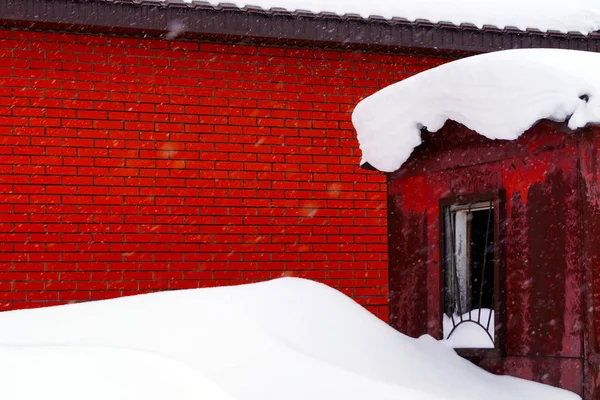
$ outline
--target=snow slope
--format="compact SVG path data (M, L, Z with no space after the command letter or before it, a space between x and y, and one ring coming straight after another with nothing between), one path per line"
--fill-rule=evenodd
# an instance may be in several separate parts
M600 54L580 51L551 49L520 49L495 52L466 58L439 66L389 86L360 102L355 108L352 118L363 155L362 163L367 162L379 170L389 172L395 171L408 159L414 148L421 143L420 129L425 126L429 132L437 132L449 118L491 139L514 140L541 119L564 121L569 118L568 125L573 130L600 120Z
M375 15L390 19L398 17L414 21L418 19L427 19L435 23L444 21L459 25L463 23L471 23L480 28L484 25L492 25L502 28L512 26L524 30L534 28L543 31L554 30L564 32L575 31L587 34L600 28L600 3L596 0L554 0L550 1L546 0L423 0L260 0L230 0L226 2L218 0L208 0L209 4L216 5L224 3L234 4L241 8L252 5L267 10L271 8L283 8L289 11L306 10L314 13L331 12L339 15L350 14L358 14L365 18Z
M168 292L50 308L0 313L0 398L13 400L52 399L68 400L91 399L147 400L182 399L241 400L370 399L375 400L520 399L567 400L580 398L566 391L514 378L491 375L460 358L450 349L429 337L411 339L392 329L344 295L323 285L300 279L286 278L263 283L244 286ZM469 382L461 386L455 382Z

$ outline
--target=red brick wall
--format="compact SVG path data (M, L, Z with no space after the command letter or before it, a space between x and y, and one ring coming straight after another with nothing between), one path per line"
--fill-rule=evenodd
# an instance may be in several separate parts
M358 169L359 151L349 116L354 104L366 94L440 61L382 54L314 50L305 48L241 46L190 41L149 40L134 38L0 30L0 310L100 299L149 291L244 283L290 275L319 280L345 292L386 320L387 316L387 240L385 175Z

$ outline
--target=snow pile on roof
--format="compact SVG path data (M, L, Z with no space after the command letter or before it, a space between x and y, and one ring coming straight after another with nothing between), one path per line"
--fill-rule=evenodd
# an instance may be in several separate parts
M379 170L389 172L397 170L408 159L414 148L421 143L420 134L422 126L432 133L439 130L449 118L491 139L514 140L540 120L568 121L569 128L576 129L600 121L600 54L580 51L549 49L522 49L504 51L474 56L445 64L389 86L360 102L355 108L352 118L363 155L362 163L367 162Z
M338 15L357 14L365 18L372 16L379 16L389 19L396 17L414 21L418 19L426 19L434 23L448 22L458 25L462 23L471 23L480 28L484 25L493 25L500 28L511 26L524 30L531 28L543 31L554 30L564 32L575 31L587 34L600 28L600 2L593 0L552 1L544 0L458 0L340 0L231 0L226 2L217 0L207 0L214 6L225 3L233 4L241 8L248 6L256 6L266 10L273 8L282 8L289 11L304 10L315 13L330 12Z
M264 283L235 287L168 292L89 303L0 314L0 398L15 400L49 399L72 400L84 398L88 400L125 399L130 400L199 399L222 400L337 400L364 400L523 399L564 400L580 398L572 393L515 378L491 375L459 357L450 349L429 337L411 339L393 330L344 295L323 285L304 280L287 278Z

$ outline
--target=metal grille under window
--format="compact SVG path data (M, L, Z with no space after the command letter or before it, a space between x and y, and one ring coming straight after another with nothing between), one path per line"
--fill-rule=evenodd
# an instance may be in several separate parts
M449 206L444 209L445 243L445 292L443 329L444 337L453 348L494 348L494 307L495 223L493 201Z

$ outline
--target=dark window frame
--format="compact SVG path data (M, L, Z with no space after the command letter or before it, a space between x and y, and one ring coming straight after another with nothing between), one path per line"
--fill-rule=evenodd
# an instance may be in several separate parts
M460 355L466 358L487 358L504 357L506 353L506 270L504 242L505 242L505 194L503 190L494 190L439 199L439 226L440 236L439 240L440 290L439 294L440 324L439 337L444 338L443 325L443 318L445 310L445 291L446 269L445 261L446 249L446 240L444 212L446 208L455 205L463 205L471 203L492 202L494 219L494 251L495 255L494 266L494 343L495 347L487 349L483 348L456 348L455 351Z

